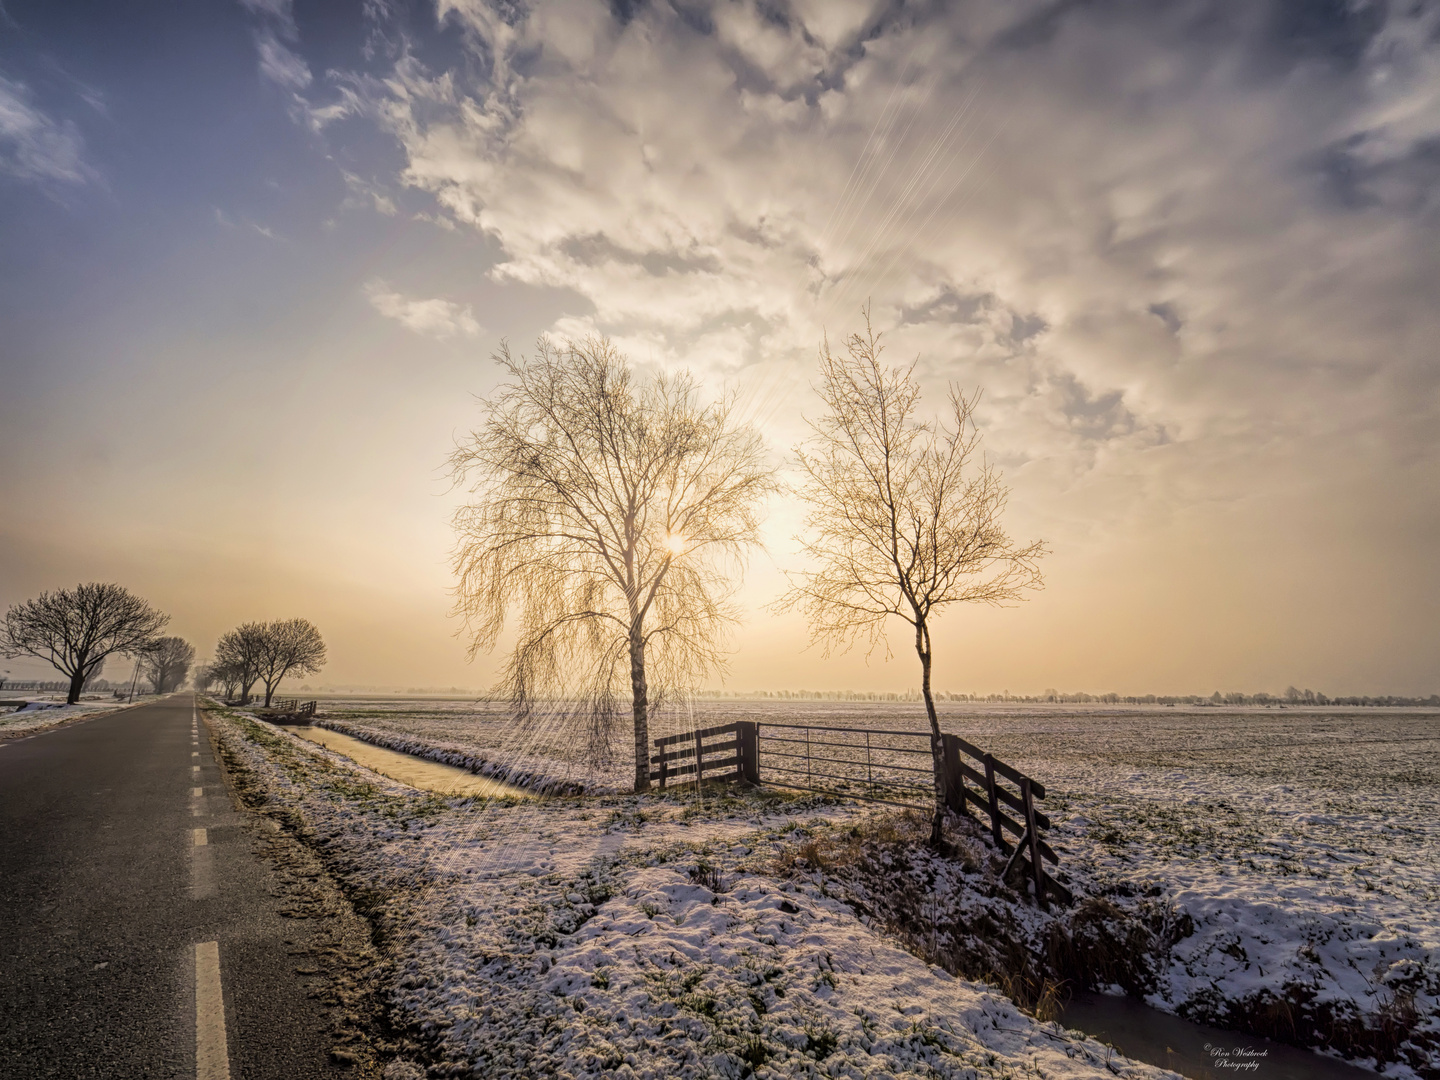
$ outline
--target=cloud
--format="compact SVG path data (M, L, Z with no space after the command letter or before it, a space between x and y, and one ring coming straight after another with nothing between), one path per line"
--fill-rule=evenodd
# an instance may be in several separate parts
M312 75L306 62L296 53L283 44L270 29L266 28L259 31L256 36L260 70L267 79L284 89L296 92L303 90L312 83Z
M365 293L373 308L384 317L396 320L415 333L436 337L443 340L459 336L474 337L483 330L475 319L470 305L462 305L442 299L410 299L393 290L383 281L377 279L365 285Z
M1166 604L1175 641L1225 636L1227 621L1261 626L1275 609L1316 611L1368 590L1376 625L1439 587L1440 375L1432 343L1440 338L1440 7L1205 1L1176 5L980 0L962 5L773 3L768 0L642 4L541 0L525 5L441 0L436 43L416 38L390 60L344 77L335 117L366 118L396 141L404 161L386 187L412 189L407 205L484 234L498 254L491 277L557 299L556 335L608 334L641 365L682 366L734 387L777 450L803 438L817 343L852 331L867 300L896 361L916 360L928 403L939 405L947 382L985 389L978 413L987 453L1015 488L1008 519L1020 536L1045 536L1067 569L1062 593L1102 606L1128 588L1146 599L1117 601L1115 619L1142 622ZM1291 621L1295 641L1330 635L1326 655L1376 650L1347 621ZM1405 616L1408 634L1432 652L1436 630Z
M368 207L385 216L396 216L397 209L393 199L380 185L342 169L342 176L350 193L341 204L342 209L352 209Z
M297 35L293 14L293 0L240 0L241 5L250 11L268 20L278 27L287 38L293 40Z
M1354 480L1405 438L1388 423L1398 409L1437 415L1437 373L1424 341L1440 338L1440 316L1428 301L1440 262L1436 233L1439 64L1432 14L1331 12L1329 24L1290 25L1281 6L1212 3L1173 8L991 4L903 9L745 3L634 6L621 21L605 3L542 2L504 19L482 0L447 0L438 10L463 39L470 60L433 67L408 52L381 78L355 77L347 110L369 115L404 148L403 183L432 195L445 215L494 237L504 253L495 278L574 291L591 307L568 318L636 345L646 357L794 386L778 369L808 370L820 334L848 332L868 298L895 348L920 357L927 378L985 385L989 445L1007 461L1044 464L1060 490L1087 480L1127 486L1141 506L1167 469L1210 474L1218 498L1235 455L1258 454L1250 480L1280 490L1295 482L1289 445L1312 443L1319 456L1343 456L1338 431L1368 429L1367 458L1342 465ZM789 416L785 393L760 389L769 418ZM1335 198L1341 161L1354 198Z
M83 140L76 127L68 121L57 121L36 105L28 86L0 76L0 172L40 185L79 185L95 179L95 172L85 163Z

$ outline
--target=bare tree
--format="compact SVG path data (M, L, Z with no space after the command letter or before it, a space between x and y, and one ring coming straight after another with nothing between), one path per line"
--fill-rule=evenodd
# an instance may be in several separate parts
M179 637L166 637L158 640L153 647L145 652L143 658L143 667L146 678L150 680L156 694L170 693L178 689L185 681L195 657L195 647Z
M255 668L265 687L265 707L269 707L276 689L281 681L289 675L307 675L317 673L327 661L326 647L317 628L305 618L272 621L263 627Z
M213 662L205 661L194 666L192 680L194 688L197 692L203 694L207 693L215 686L221 682L216 666Z
M240 688L244 672L243 667L232 660L225 660L217 658L209 667L213 682L221 687L224 700L228 702L234 701Z
M827 650L848 648L863 636L872 650L883 641L886 622L896 616L912 626L934 756L937 806L932 839L938 844L945 799L940 730L932 690L932 618L957 603L1005 604L1044 584L1036 562L1046 552L1042 542L1016 545L999 525L1008 494L997 470L977 454L979 439L973 416L978 397L950 387L948 422L930 423L915 418L920 395L913 367L893 368L881 364L881 336L873 331L867 309L865 333L849 336L844 357L821 345L819 392L827 411L811 425L813 439L798 451L810 531L802 546L819 569L795 575L779 606L802 608L810 622L812 638Z
M220 668L226 688L226 700L233 700L235 691L239 691L239 699L243 705L249 703L251 689L259 679L259 667L265 644L265 624L253 622L243 624L221 636L216 647L216 663Z
M728 604L749 548L758 543L757 505L775 486L758 433L735 420L732 400L703 405L693 379L684 374L639 381L608 338L558 345L542 338L533 357L515 360L504 345L495 357L512 379L486 403L484 425L451 455L452 474L477 497L457 513L457 607L474 633L469 655L493 648L514 606L519 636L496 690L509 696L520 721L532 716L541 700L588 723L592 755L604 752L621 713L627 680L634 741L635 791L649 789L649 719L666 694L688 687L722 665L721 633L734 616Z
M70 679L67 702L76 703L87 680L101 669L107 657L117 652L135 656L149 651L170 618L151 607L147 602L115 584L90 583L55 591L10 608L0 629L0 653L10 658L26 654L48 661Z

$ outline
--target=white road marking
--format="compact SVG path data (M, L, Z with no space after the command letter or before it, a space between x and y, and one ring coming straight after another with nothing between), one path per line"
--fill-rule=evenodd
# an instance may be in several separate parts
M230 1076L218 947L218 942L210 941L195 944L196 995L196 1080L229 1080Z
M203 787L194 787L192 790L192 795L195 797L203 797Z
M194 846L204 846L208 844L208 838L206 828L197 828L192 830Z
M200 756L198 751L192 751L192 758L197 758Z
M197 774L201 771L201 767L198 765L194 765L192 768L192 773Z

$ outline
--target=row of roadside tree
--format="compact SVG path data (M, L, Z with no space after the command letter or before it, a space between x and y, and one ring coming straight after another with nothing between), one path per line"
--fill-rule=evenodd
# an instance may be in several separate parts
M68 679L67 703L75 704L86 687L93 685L110 656L125 656L137 661L133 681L143 677L156 694L177 691L189 678L196 654L194 646L180 637L162 635L170 617L116 583L86 583L71 589L58 589L9 608L0 627L0 655L34 657L50 663ZM255 683L264 684L266 707L285 676L314 674L326 663L326 648L317 628L304 618L245 623L221 636L214 661L194 669L196 689L204 691L216 685L223 687L227 698L249 702Z
M303 617L265 622L248 622L222 635L218 642L214 661L197 671L196 688L204 691L215 686L221 687L226 699L249 703L257 682L264 686L264 706L269 707L280 683L285 677L310 675L319 671L327 661L326 646L317 628Z

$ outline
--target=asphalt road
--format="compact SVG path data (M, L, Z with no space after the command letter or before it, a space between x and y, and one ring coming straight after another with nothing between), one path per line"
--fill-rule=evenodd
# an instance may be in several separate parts
M193 696L186 694L0 745L0 1077L33 1079L296 1080L347 1075L330 1061L326 1009L310 996L314 984L296 969L313 931L305 922L282 917L276 872L257 850L254 824L234 809L202 724L192 735Z

